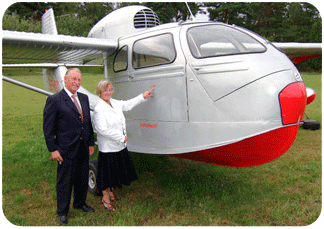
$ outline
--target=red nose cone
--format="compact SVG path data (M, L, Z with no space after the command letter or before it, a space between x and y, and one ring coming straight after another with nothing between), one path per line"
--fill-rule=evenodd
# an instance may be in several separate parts
M289 85L282 90L279 94L280 105L281 109L282 121L283 125L292 124L298 123L299 122L303 120L303 117L307 100L306 88L304 84L305 83L299 82L298 83L294 83Z

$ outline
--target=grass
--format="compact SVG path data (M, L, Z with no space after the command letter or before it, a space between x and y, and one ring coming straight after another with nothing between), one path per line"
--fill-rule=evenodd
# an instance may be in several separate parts
M248 168L228 168L165 156L131 153L139 178L129 186L116 190L116 195L122 199L116 206L118 210L113 213L105 211L100 202L101 197L88 193L87 203L95 208L96 212L91 214L84 213L72 208L69 213L69 226L156 226L225 226L240 226L309 225L316 221L321 212L322 200L322 177L321 142L322 130L312 131L300 129L293 145L281 158L264 165ZM42 131L42 118L46 97L3 81L2 166L2 204L4 216L14 225L25 226L50 226L57 225L55 184L56 164L49 160L50 154L47 150ZM321 106L321 75L314 73L302 73L306 85L316 89L317 95L315 101L306 108L307 115L312 119L322 121ZM41 76L37 73L24 70L14 71L7 70L3 74L37 86L42 86ZM103 77L95 72L83 72L83 87L94 93L97 82ZM97 159L98 151L89 160ZM15 75L24 75L16 78Z

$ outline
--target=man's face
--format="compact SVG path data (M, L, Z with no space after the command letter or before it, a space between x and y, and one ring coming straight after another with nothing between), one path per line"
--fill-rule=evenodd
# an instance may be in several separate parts
M74 70L73 69L70 73L70 76L68 77L65 76L64 79L65 83L65 87L73 94L75 94L77 90L78 90L81 85L82 77L80 73Z

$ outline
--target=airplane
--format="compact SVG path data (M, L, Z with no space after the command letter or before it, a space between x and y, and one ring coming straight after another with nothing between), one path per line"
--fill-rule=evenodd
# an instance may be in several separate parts
M296 63L322 55L321 43L273 43L253 32L241 27L218 22L204 21L190 21L161 24L155 12L145 6L128 6L116 10L107 15L94 26L86 37L58 35L52 9L47 10L42 19L42 34L11 31L3 31L3 68L43 68L44 89L34 87L3 75L3 80L22 86L46 95L50 95L59 91L64 87L64 76L68 67L100 67L104 69L104 77L112 82L115 89L114 98L124 100L132 98L151 87L154 88L154 97L125 114L127 120L128 146L129 151L141 153L168 155L217 165L233 167L247 167L260 165L275 160L287 151L294 141L299 127L302 123L306 104L311 103L315 97L315 90L306 87L300 74L292 61ZM82 87L78 90L89 96L91 110L100 99Z

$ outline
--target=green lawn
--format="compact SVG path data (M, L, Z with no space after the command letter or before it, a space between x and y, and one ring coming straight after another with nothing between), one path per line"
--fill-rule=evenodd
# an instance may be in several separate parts
M321 144L322 130L313 131L300 129L293 145L281 158L264 165L248 168L228 168L165 156L130 153L139 176L139 180L116 191L116 195L121 198L114 213L106 211L101 204L101 197L89 193L87 203L95 208L96 212L91 214L81 212L72 208L69 213L69 225L100 226L118 225L127 226L148 226L161 225L170 226L188 225L192 226L253 225L279 226L294 225L300 226L312 224L320 216L322 204L322 169ZM4 216L13 224L23 226L47 226L58 225L56 214L56 195L55 191L56 163L49 160L50 154L47 150L42 131L42 116L46 98L47 97L3 81L2 144L2 203ZM321 106L321 74L313 73L302 73L306 85L315 89L317 93L315 101L306 108L306 114L312 119L322 121ZM16 79L41 87L42 83L40 72L23 70L15 71L6 70L3 74L7 76L24 75ZM83 86L91 92L95 91L96 85L103 76L95 72L83 72ZM97 151L90 159L97 159Z

